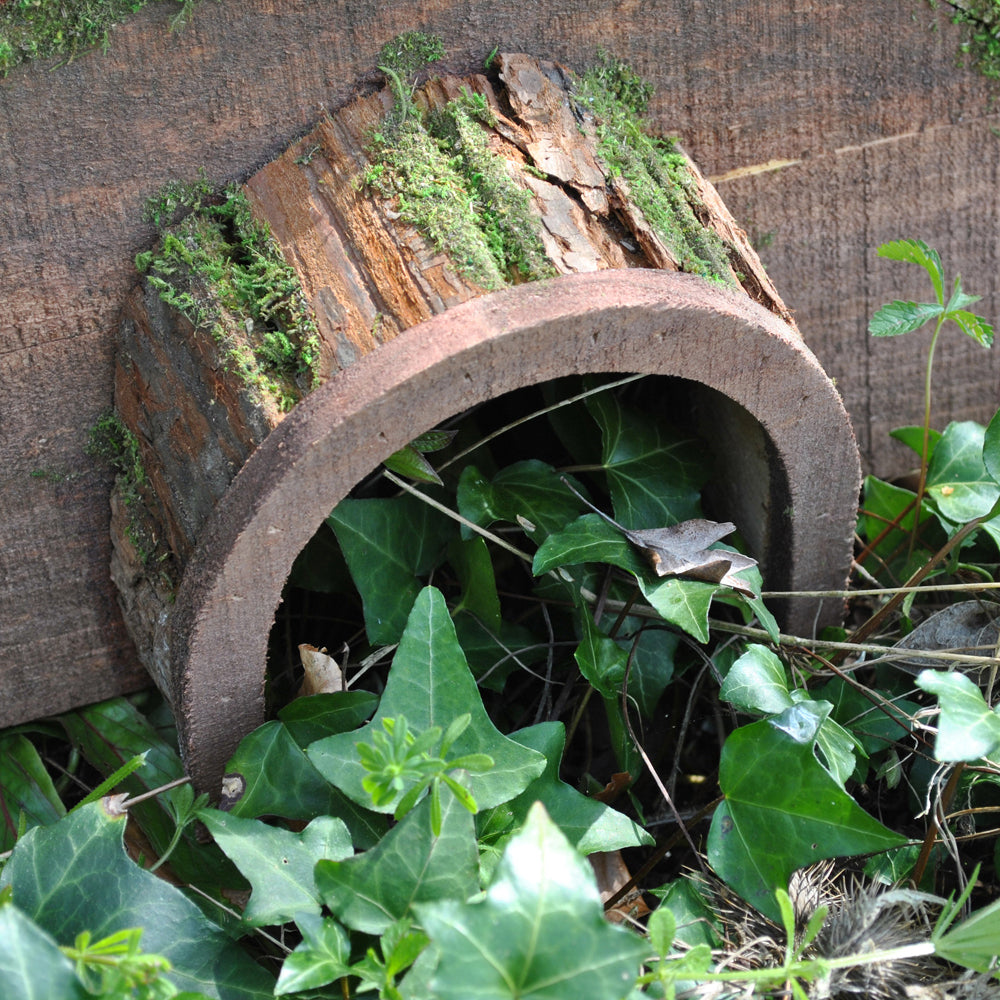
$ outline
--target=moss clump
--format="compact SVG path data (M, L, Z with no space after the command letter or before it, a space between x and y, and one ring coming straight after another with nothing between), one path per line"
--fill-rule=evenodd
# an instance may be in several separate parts
M133 432L129 430L116 412L108 411L100 416L90 430L85 450L86 454L101 459L116 473L116 483L126 503L130 506L140 500L140 491L148 482L144 469L138 440Z
M968 37L960 46L961 52L968 56L975 67L982 75L992 79L1000 79L1000 0L969 0L963 5L953 4L952 22L967 27Z
M0 75L5 75L18 64L38 58L59 57L69 62L79 53L99 46L107 48L111 28L146 5L147 0L20 0L8 0L0 5ZM171 22L172 29L181 26L190 15L196 0L175 0L180 9Z
M410 32L387 44L379 54L378 64L393 91L395 105L370 143L369 152L373 162L364 179L386 196L396 200L401 217L421 231L435 249L448 254L462 274L485 289L496 289L510 282L547 276L556 273L546 259L540 235L541 222L529 209L530 193L518 185L507 171L503 158L491 152L483 124L489 124L490 114L485 98L470 94L427 116L413 102L413 90L419 73L444 53L439 39Z
M699 200L686 159L676 148L674 140L651 135L643 118L653 89L625 64L602 53L597 63L578 82L573 95L582 109L595 118L599 153L605 170L611 176L621 176L627 182L631 198L640 209L653 229L686 271L729 284L733 281L724 242L715 232L702 224L695 213Z
M162 233L158 248L139 255L135 264L166 302L183 313L198 330L209 331L221 346L227 361L245 385L273 397L281 409L290 409L318 380L319 343L315 324L296 275L267 230L253 216L244 194L234 186L219 194L204 178L192 184L176 182L165 187L147 206L147 216Z

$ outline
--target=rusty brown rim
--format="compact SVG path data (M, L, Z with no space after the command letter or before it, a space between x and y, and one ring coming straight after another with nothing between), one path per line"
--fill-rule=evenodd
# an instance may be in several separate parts
M842 586L849 567L860 472L856 443L838 393L809 350L785 323L754 303L692 276L662 271L627 270L567 276L505 290L462 304L403 333L314 391L253 453L218 505L185 572L171 619L171 664L182 751L195 785L216 794L225 763L243 734L263 721L263 685L268 634L292 563L336 503L387 456L423 432L471 406L513 390L566 375L594 372L639 372L683 377L713 387L744 408L762 424L784 469L789 498L785 587L802 590Z

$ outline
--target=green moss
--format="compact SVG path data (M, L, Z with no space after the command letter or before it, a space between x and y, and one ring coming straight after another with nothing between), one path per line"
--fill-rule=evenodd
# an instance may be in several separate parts
M138 439L127 427L115 411L106 411L95 423L90 430L85 450L88 455L101 459L116 473L116 481L126 503L132 505L140 499L140 490L148 482L142 461Z
M541 221L529 210L530 195L508 175L503 159L490 150L483 124L490 124L489 108L481 96L468 94L425 117L413 102L413 88L422 68L442 54L440 40L410 32L385 46L379 56L379 68L384 72L395 97L394 107L368 146L372 162L365 181L396 202L402 218L420 230L436 250L447 253L462 274L486 289L495 289L514 281L547 276L555 272L545 257L540 235Z
M148 0L29 0L6 0L0 7L0 75L5 75L16 65L33 59L55 57L70 61L79 53L98 47L107 48L111 28L146 5ZM170 23L172 28L180 27L190 15L196 0L170 0L181 8Z
M282 409L289 409L318 382L319 343L315 323L296 275L265 227L254 219L245 196L234 185L220 195L203 177L193 183L172 182L147 204L146 216L161 232L159 246L136 257L136 265L165 302L184 314L196 329L209 332L222 347L225 358L244 384L273 398Z
M974 67L983 75L992 79L1000 79L1000 0L967 0L963 5L953 5L952 18L953 23L963 25L967 30L967 39L959 45L961 52L968 57Z
M695 211L700 205L694 182L685 157L676 149L674 140L652 136L643 118L653 89L625 64L600 53L598 63L580 78L574 92L577 103L595 120L599 154L608 176L621 176L627 182L631 198L640 209L653 229L686 271L726 283L733 282L725 245L717 233L702 224Z

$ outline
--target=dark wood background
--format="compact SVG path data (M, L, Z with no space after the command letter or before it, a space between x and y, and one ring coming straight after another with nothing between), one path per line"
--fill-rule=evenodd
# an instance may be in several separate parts
M497 45L585 67L601 45L630 62L658 88L652 111L662 129L677 135L753 238L763 238L762 257L809 344L843 392L867 467L888 475L904 470L908 458L885 437L891 426L918 422L926 335L874 343L865 333L868 316L887 299L927 294L918 269L875 259L877 244L899 236L920 237L939 249L948 269L961 271L967 289L985 295L977 309L993 323L1000 321L1000 108L993 102L998 87L955 64L960 32L920 0L617 0L375 2L364 0L202 0L186 30L169 34L170 4L152 4L112 35L110 48L56 69L44 64L18 69L0 84L0 725L104 697L144 683L119 617L108 573L108 475L83 453L87 429L111 401L114 330L123 297L135 280L132 256L150 245L151 229L140 220L143 202L171 178L192 178L201 167L215 181L243 179L352 94L386 39L413 28L439 33L448 47L447 69L472 69ZM998 358L955 336L942 342L937 363L935 421L989 418L998 403Z

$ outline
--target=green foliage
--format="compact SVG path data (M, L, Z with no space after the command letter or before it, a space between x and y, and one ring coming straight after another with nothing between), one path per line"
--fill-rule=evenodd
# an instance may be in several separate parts
M165 302L185 315L196 329L210 333L221 346L226 360L248 389L273 398L282 409L289 409L318 382L319 344L315 323L298 279L265 226L255 219L245 196L235 185L220 193L202 177L194 182L172 182L147 203L146 216L160 231L159 246L136 257L136 265Z
M417 907L418 916L441 956L431 981L432 995L443 1000L460 1000L464 998L623 997L634 982L645 948L638 938L606 922L592 872L553 824L540 804L534 805L521 830L510 842L485 897L475 901L440 901Z
M972 501L973 494L992 491L994 487L988 476L983 476L975 442L969 443L970 435L976 435L971 425L954 425L948 429L944 443L931 433L932 375L935 350L943 325L950 321L984 347L992 346L993 329L983 318L968 311L967 307L980 299L962 291L960 275L955 277L952 290L946 299L946 284L939 254L920 240L900 239L879 246L878 255L892 260L917 264L928 274L935 297L935 302L914 303L896 300L877 310L869 325L870 335L878 337L897 336L915 331L933 321L934 327L928 350L924 390L924 417L921 435L915 428L900 429L896 434L920 455L920 473L916 494L909 498L900 494L894 499L889 496L890 489L877 481L867 481L864 507L872 515L870 507L883 508L876 515L887 527L881 532L873 522L867 525L868 535L883 565L891 571L900 565L895 539L886 537L907 519L909 542L902 564L906 570L912 569L914 554L923 521L925 493L929 486L938 488L931 494L935 510L948 532L948 525L955 520L968 521L969 517L956 516L961 504ZM932 451L939 456L932 468ZM916 564L927 561L918 554Z
M79 54L97 47L107 49L113 27L144 7L149 0L63 0L59 4L43 0L8 0L0 6L0 75L5 75L22 62L56 56L64 62L72 61ZM196 0L170 0L181 7L170 23L173 29L182 26L190 16Z
M983 76L993 79L1000 79L1000 0L964 0L948 3L948 12L953 24L962 25L966 30L966 37L959 47L960 51ZM937 7L937 0L930 0L932 6Z
M652 135L642 118L653 90L624 63L600 52L598 62L577 82L575 97L581 109L594 118L598 147L607 175L624 179L630 195L656 233L684 270L727 284L734 284L725 245L719 236L699 220L701 205L686 159L677 150L674 141Z
M88 455L102 460L115 472L117 485L126 503L130 505L140 500L140 489L148 482L142 461L138 439L125 425L118 414L112 411L108 411L100 416L90 430L85 450Z

